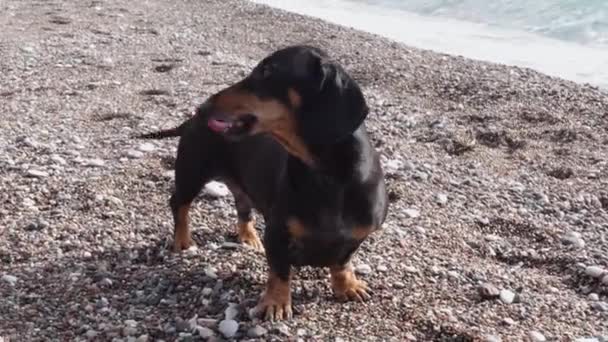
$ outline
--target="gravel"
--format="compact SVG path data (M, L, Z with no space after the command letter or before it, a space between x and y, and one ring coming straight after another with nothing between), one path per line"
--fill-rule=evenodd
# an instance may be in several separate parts
M608 95L596 88L543 75L528 69L487 63L417 49L359 31L241 1L152 0L141 2L114 0L76 2L4 0L0 4L0 296L0 338L17 341L62 340L188 340L225 338L219 325L235 328L232 339L284 340L293 337L309 340L435 340L476 341L490 335L502 341L527 341L531 330L542 332L550 341L607 335L608 280ZM294 320L277 325L250 316L266 280L265 256L236 244L234 201L223 184L211 183L192 206L191 221L197 247L175 256L169 249L173 227L168 202L177 140L137 141L131 135L180 124L207 96L239 79L270 51L288 44L307 42L322 47L345 66L365 92L371 112L366 125L386 167L391 206L384 230L371 235L352 260L369 286L374 296L365 304L334 301L326 269L298 268L293 281ZM479 285L487 283L515 294L512 305L504 305L495 295L480 301ZM238 311L231 321L223 321L231 304ZM250 330L266 331L262 337L250 337ZM256 228L263 229L261 216Z

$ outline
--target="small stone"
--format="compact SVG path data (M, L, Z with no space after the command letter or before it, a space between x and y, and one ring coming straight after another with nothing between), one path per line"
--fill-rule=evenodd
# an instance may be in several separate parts
M378 265L377 268L378 271L381 272L387 272L388 270L388 268L384 265Z
M582 238L580 233L572 231L567 233L562 237L562 242L566 245L572 245L576 247L577 248L581 248L585 247L585 242Z
M484 337L484 342L500 342L502 341L500 337L495 335L487 335L485 336Z
M228 195L229 195L229 191L226 185L222 183L215 181L211 181L204 186L204 192L209 195L217 198L224 197Z
M214 331L206 327L201 326L197 326L195 329L198 335L204 339L208 339L214 336Z
M94 339L96 336L97 338L98 332L94 330L88 330L85 334L85 336L89 339Z
M501 301L506 304L511 304L514 302L515 298L515 293L511 292L513 291L506 290L502 289L504 290L501 290L499 296Z
M91 167L102 167L105 165L105 161L101 159L93 158L95 159L89 159L84 161L84 166Z
M208 296L212 294L213 293L213 289L208 287L204 287L206 288L203 288L202 293L203 296Z
M289 333L289 328L286 324L282 323L278 323L274 326L274 330L279 333L285 336L291 336L290 331Z
M598 266L588 266L587 268L586 266L585 273L586 275L595 278L601 278L606 272L604 269Z
M596 293L591 293L588 295L588 299L591 301L599 301L599 295Z
M156 149L154 145L151 143L143 143L138 146L138 150L144 152L152 152Z
M225 319L228 320L233 320L238 316L239 312L238 307L236 304L232 303L231 302L227 308L226 308L224 313L225 315Z
M66 165L67 163L65 159L58 155L55 154L50 157L50 160L57 164L62 165Z
M125 337L129 336L133 336L137 334L137 328L133 326L127 326L123 328L122 332Z
M355 268L355 272L362 275L367 275L372 273L372 269L370 265L364 264L360 264Z
M296 334L296 335L300 337L308 335L307 334L307 333L305 329L297 329Z
M101 297L96 303L97 308L104 308L109 306L109 302L106 297Z
M257 325L248 330L247 335L249 337L254 338L258 338L263 336L267 334L267 329L264 328L264 327Z
M398 172L403 166L403 164L400 160L394 159L390 159L392 160L387 160L384 164L383 168L384 168L387 174L394 174Z
M490 283L482 283L478 288L478 292L481 298L484 299L495 299L499 297L501 292L497 287Z
M27 170L26 174L28 177L37 178L45 178L49 176L49 175L46 171L35 169L29 169L31 170Z
M219 323L218 329L223 336L227 338L231 338L235 335L238 330L239 325L237 321L231 320L224 320Z
M419 234L423 235L426 234L426 229L425 229L422 227L417 226L417 227L414 228L414 231Z
M514 320L508 317L507 317L502 320L502 321L505 325L510 326L514 325L517 323Z
M187 332L192 331L194 327L193 326L192 322L185 320L179 317L176 320L176 322L175 327L178 332Z
M126 152L126 156L129 158L134 159L138 159L143 157L144 155L144 153L140 151L136 150L129 150Z
M598 302L593 302L591 305L592 308L598 311L603 312L608 312L608 303L604 302L596 301Z
M443 205L447 204L448 200L448 196L446 194L438 193L435 198L435 202L439 204L439 205Z
M145 334L141 335L134 341L139 342L147 342L149 339L149 335Z
M606 274L602 279L601 281L603 285L607 285L608 287L608 274Z
M408 266L404 267L404 270L408 273L419 273L419 270L415 267L411 266Z
M113 281L111 279L107 278L103 278L100 282L99 280L99 285L103 287L111 287L113 285Z
M405 215L409 218L416 218L420 217L420 211L416 209L412 208L408 208L403 211Z
M236 250L237 249L241 248L241 244L233 242L227 242L229 241L222 243L221 247L224 249Z
M18 278L12 275L6 274L4 274L1 279L5 282L9 284L10 286L14 286L16 283L18 279Z
M603 340L598 339L600 338L590 337L585 337L583 338L578 338L573 341L576 342L603 342Z
M544 342L546 341L546 337L541 333L537 331L530 331L528 335L533 342Z
M218 279L217 272L214 268L208 267L204 269L204 274L208 277L214 279Z

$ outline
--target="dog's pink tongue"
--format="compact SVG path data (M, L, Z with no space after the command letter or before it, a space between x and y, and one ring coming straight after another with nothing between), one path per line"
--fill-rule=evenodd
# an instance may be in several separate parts
M209 119L208 122L208 127L212 130L220 133L224 132L230 128L232 124L231 122L219 120L217 119Z

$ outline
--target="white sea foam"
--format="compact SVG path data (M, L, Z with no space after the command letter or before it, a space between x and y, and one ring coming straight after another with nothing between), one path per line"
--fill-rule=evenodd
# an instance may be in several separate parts
M588 83L608 89L608 47L604 44L586 44L557 39L530 32L533 28L519 30L497 25L451 18L441 15L421 15L393 6L382 5L377 1L320 0L252 0L261 3L293 12L316 17L338 24L355 28L384 36L411 46L482 60L531 68L547 74L560 77L582 83Z

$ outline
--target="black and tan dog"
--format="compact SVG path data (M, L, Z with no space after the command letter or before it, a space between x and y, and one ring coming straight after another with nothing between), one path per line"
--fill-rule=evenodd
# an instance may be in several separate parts
M177 128L143 135L145 139L181 136L175 167L175 190L170 200L175 225L174 250L183 250L193 245L187 221L191 203L205 183L213 179L225 182L234 195L238 217L238 234L242 242L259 249L265 248L269 269L267 284L258 306L268 319L287 319L292 316L290 286L293 266L329 267L332 286L336 296L343 300L364 300L369 298L368 289L355 275L350 264L351 257L368 235L381 227L386 217L388 204L383 176L378 156L370 142L363 122L368 114L368 107L359 87L340 65L334 62L321 50L310 46L293 46L276 51L258 64L248 76L239 82L213 95L197 109L196 115ZM265 223L263 247L253 225L252 208L262 213Z

